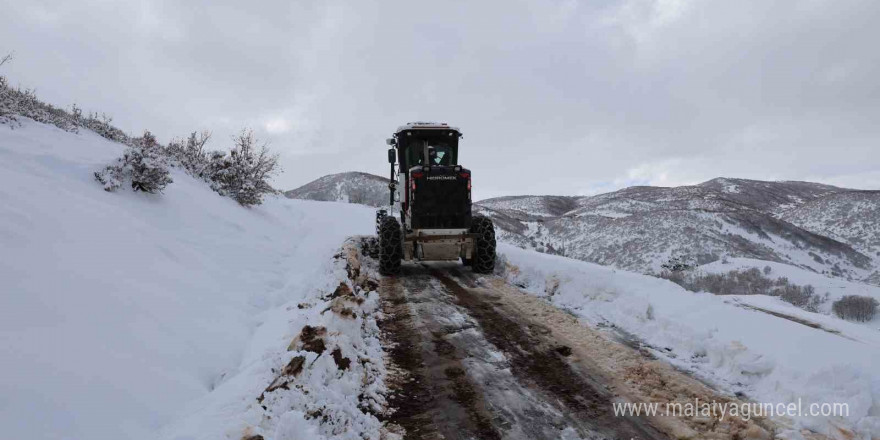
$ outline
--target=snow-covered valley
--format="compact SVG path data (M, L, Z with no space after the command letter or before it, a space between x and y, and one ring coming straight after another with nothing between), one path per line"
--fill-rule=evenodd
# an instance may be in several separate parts
M103 191L91 174L119 155L123 147L84 129L78 135L25 119L19 128L0 127L0 285L0 332L3 354L0 364L0 420L10 438L252 439L283 440L322 438L395 438L400 430L386 428L400 390L387 385L403 378L389 331L388 287L400 279L409 293L394 300L424 316L406 322L437 340L424 344L459 365L470 384L466 391L488 402L473 413L490 420L514 420L531 409L485 378L497 378L539 396L543 388L516 374L526 351L556 361L557 372L580 371L616 372L614 399L673 399L694 396L768 403L846 403L849 415L774 417L757 427L708 425L694 418L655 423L660 437L690 431L694 437L737 438L878 438L880 432L880 332L876 321L858 324L832 317L827 307L813 314L766 295L724 296L689 292L671 282L632 272L503 245L497 275L430 275L446 266L410 266L411 277L381 278L367 267L354 271L350 252L359 252L349 237L374 233L374 210L357 204L267 198L261 206L245 208L180 170L171 171L175 183L160 194ZM700 267L708 272L773 264L771 272L836 296L849 293L880 297L876 287L829 277L779 262L733 258ZM522 335L532 338L530 325L546 326L541 344L558 343L556 333L568 331L574 354L518 350L516 338L505 339L493 317L525 322ZM676 391L654 384L650 368L663 370L663 378L697 378L712 388L696 393L686 386ZM564 422L587 412L559 413L550 397L535 398L549 418ZM502 423L485 428L501 438L514 438L525 430ZM418 323L461 327L438 337ZM578 424L562 431L569 438L583 438ZM456 356L443 351L439 339L451 343ZM596 339L607 351L587 352ZM597 394L606 413L612 402ZM452 375L451 386L462 385L462 376ZM452 416L430 413L435 423ZM566 396L582 385L567 383ZM451 314L426 306L435 302ZM479 351L467 344L479 339Z

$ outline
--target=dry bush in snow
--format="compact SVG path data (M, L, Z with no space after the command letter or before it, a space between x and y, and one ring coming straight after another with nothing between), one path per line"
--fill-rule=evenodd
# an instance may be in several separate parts
M832 311L839 317L847 320L863 322L871 321L875 317L878 306L878 301L872 297L853 295L847 295L832 303Z
M91 113L87 116L83 116L82 110L74 104L71 110L76 125L90 130L103 137L110 140L128 145L132 144L132 138L120 129L112 125L112 117L103 113L99 115L95 112Z
M10 87L4 77L0 82L0 122L14 127L18 125L17 116L23 116L39 122L53 125L63 130L71 132L77 132L77 126L72 116L64 110L39 101L34 90L28 89L23 90Z
M13 108L14 110L14 105L8 84L5 76L0 75L0 124L11 124L15 122ZM13 55L9 54L0 59L0 67L10 61Z
M10 87L6 78L0 75L0 124L5 124L14 128L19 125L18 116L29 118L39 122L52 125L69 132L78 132L80 128L85 128L93 131L104 138L131 146L131 138L122 131L112 125L112 118L104 114L91 113L87 117L83 114L82 110L74 104L69 112L65 110L39 100L34 89L19 89ZM10 54L0 60L0 67L11 60Z
M151 193L161 192L172 180L170 175L168 162L162 147L148 130L143 137L134 139L131 146L126 150L121 158L117 159L116 163L108 166L103 170L95 173L96 180L103 184L106 191L114 191L126 183L130 183L133 190Z
M166 150L169 156L175 160L178 166L194 177L205 179L210 162L210 154L205 148L212 135L209 131L202 131L201 133L193 132L185 139L176 139L171 141L168 145Z
M702 291L722 295L753 295L758 294L775 296L793 305L815 313L826 298L815 293L815 288L811 285L802 286L791 284L787 278L781 277L774 280L766 276L767 270L763 271L757 268L751 268L744 270L736 270L721 274L705 273L697 271L663 271L660 277L676 283L688 290L696 292Z
M221 194L231 197L244 206L256 205L262 203L262 197L267 194L273 194L278 193L269 183L271 177L279 172L278 155L270 152L266 144L258 144L253 131L246 129L233 138L234 142L234 147L229 153L221 156L216 153L212 154L208 171L208 176L214 189Z
M148 131L141 138L133 138L112 124L112 118L105 114L91 113L86 116L76 104L68 111L40 101L33 90L27 89L23 90L10 87L5 77L0 76L0 123L13 127L20 126L18 116L29 118L41 123L50 124L68 132L78 132L79 128L86 128L109 140L128 146L123 155L112 164L93 174L107 191L113 191L125 184L130 184L133 190L151 193L160 192L172 181L169 171L170 167L176 167L209 183L212 189L224 196L229 196L245 206L260 204L264 195L278 193L270 184L271 178L281 171L278 161L278 155L270 152L266 144L259 144L251 130L244 130L233 138L234 144L230 152L206 151L206 145L211 136L210 132L192 133L185 139L172 140L167 147L159 144L154 136ZM0 67L11 60L11 54L0 59Z

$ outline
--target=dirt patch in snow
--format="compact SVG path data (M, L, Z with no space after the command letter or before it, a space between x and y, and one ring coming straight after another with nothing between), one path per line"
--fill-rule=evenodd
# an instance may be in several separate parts
M279 389L290 390L289 385L292 380L302 372L303 367L305 360L305 356L296 356L284 367L279 375L264 391L256 400L261 404L265 398L266 393L270 393Z
M326 348L326 344L324 338L326 334L326 328L321 326L317 327L306 325L302 329L299 335L292 341L288 347L288 351L303 350L320 354L324 352Z
M344 357L340 348L336 347L331 354L339 370L346 370L350 367L351 363L350 359Z
M261 409L259 423L246 428L242 436L254 434L268 437L299 438L305 428L312 429L323 438L400 440L385 429L378 417L387 408L385 379L386 373L377 320L381 314L378 292L364 288L378 282L363 273L357 260L359 249L356 239L350 239L335 257L334 268L335 282L315 293L312 301L289 306L285 309L297 318L288 320L291 330L302 326L287 348L287 352L278 353L269 372L271 381L256 399ZM345 279L346 275L356 279Z

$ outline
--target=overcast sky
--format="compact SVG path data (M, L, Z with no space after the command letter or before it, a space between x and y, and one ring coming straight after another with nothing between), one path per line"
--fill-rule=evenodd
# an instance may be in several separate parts
M718 176L813 181L880 190L880 1L818 0L788 1L744 0L502 1L347 1L82 1L0 0L0 52L14 51L16 59L1 72L14 84L36 89L40 97L64 108L72 104L113 115L116 125L134 134L148 128L162 140L204 129L214 132L213 148L229 148L231 134L248 125L281 154L284 173L275 180L278 188L291 189L328 173L355 170L387 175L385 139L402 123L413 120L443 120L463 129L461 162L473 170L475 198L517 194L595 194L634 184L673 185L696 183Z

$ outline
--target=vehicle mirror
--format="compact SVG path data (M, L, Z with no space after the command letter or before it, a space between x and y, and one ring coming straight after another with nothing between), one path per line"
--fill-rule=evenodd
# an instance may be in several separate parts
M387 138L386 140L386 144L390 146L396 144L396 142L394 138Z
M396 161L396 152L394 148L390 148L388 151L388 162L393 165Z

